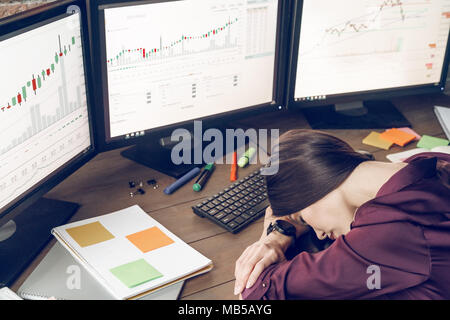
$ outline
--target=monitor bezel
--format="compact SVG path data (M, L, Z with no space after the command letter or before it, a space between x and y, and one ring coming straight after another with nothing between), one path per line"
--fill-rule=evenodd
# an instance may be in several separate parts
M106 98L108 94L107 90L106 63L105 64L106 51L104 31L103 9L107 7L112 7L180 1L181 0L143 0L124 2L124 0L95 0L91 2L92 10L92 27L93 61L95 76L96 105L101 106L98 110L98 115L96 119L97 135L97 146L99 151L102 152L118 148L149 142L153 142L163 137L170 136L172 131L176 128L185 128L192 131L194 121L202 120L207 127L220 127L225 121L230 122L249 116L271 111L284 110L286 72L287 70L287 59L289 52L288 42L290 37L290 21L288 13L292 8L292 0L283 1L279 0L278 9L277 34L275 53L274 80L273 100L268 103L242 108L231 111L171 124L160 127L145 130L145 135L126 140L123 136L111 139L107 136L109 119L106 117L105 110L108 107Z
M80 14L81 20L81 36L84 47L83 54L86 90L86 96L88 107L89 122L91 139L91 146L60 167L5 206L0 211L0 226L5 222L12 219L38 200L44 195L89 161L96 155L95 136L95 130L93 124L94 115L93 110L92 82L91 78L92 74L91 69L88 26L86 1L82 0L64 0L45 5L10 16L4 18L0 20L0 36L5 35L37 25L68 13L67 8L71 5L77 5L81 10Z
M297 101L295 97L295 91L297 72L300 37L303 8L303 0L294 0L293 7L293 17L290 44L289 73L287 83L287 95L285 103L288 109L292 110L344 103L356 101L377 100L381 100L390 99L396 97L414 95L440 93L444 92L450 60L450 29L448 38L441 77L438 85L430 84L398 87L346 93L326 96L326 99Z

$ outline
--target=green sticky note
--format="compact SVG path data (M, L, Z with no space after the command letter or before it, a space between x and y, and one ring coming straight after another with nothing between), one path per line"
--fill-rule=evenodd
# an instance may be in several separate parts
M449 145L449 141L445 139L438 138L426 135L423 135L422 137L417 144L418 149L419 148L422 148L431 149L438 146L445 146Z
M157 270L149 264L143 259L135 261L110 269L111 273L115 275L121 282L129 288L135 287L149 281L162 277L163 275Z

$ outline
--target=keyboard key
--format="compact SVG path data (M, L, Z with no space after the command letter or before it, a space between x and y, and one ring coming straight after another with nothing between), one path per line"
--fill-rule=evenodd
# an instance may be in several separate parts
M226 224L235 218L236 217L232 214L230 214L221 219L222 222Z
M237 216L241 215L243 213L241 211L235 210L231 212L233 213L233 214Z
M244 213L239 216L246 220L250 219L252 217L250 216L245 213Z
M226 216L227 215L223 212L221 212L217 214L214 218L217 218L215 219L219 220Z
M235 218L234 222L237 222L235 223L240 224L244 222L246 220L241 217L236 217L238 218Z
M238 224L234 221L229 222L227 225L232 229L236 229L234 228L238 227Z
M251 216L253 216L257 214L257 211L252 209L253 210L249 210L247 213Z
M212 209L208 211L208 214L212 216L213 216L218 213L218 210L216 209Z

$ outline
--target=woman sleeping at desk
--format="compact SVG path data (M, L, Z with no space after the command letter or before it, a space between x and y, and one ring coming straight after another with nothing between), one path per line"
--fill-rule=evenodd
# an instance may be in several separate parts
M263 234L259 240L246 249L236 263L235 272L235 293L246 299L450 299L450 155L441 153L424 153L413 156L401 163L389 163L374 161L355 151L344 141L322 132L310 130L291 130L280 137L278 154L279 172L266 178L270 206L266 212ZM316 253L301 252L288 261L285 254L289 247L295 247L295 240L309 229L313 229L319 239L329 238L335 240L328 248Z

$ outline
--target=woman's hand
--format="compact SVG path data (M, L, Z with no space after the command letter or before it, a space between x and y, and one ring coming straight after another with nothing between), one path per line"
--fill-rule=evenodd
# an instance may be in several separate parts
M292 238L274 233L272 233L267 236L263 237L257 242L246 248L245 250L237 261L235 267L235 275L236 279L234 293L236 295L241 293L246 288L252 287L257 280L262 271L272 264L281 262L286 260L284 253L292 242Z
M237 261L235 267L235 275L236 279L234 291L235 295L239 294L246 288L252 287L264 269L272 264L281 262L287 259L284 254L289 247L293 238L282 235L277 232L273 232L268 235L266 233L267 228L271 222L273 222L278 219L283 219L293 224L296 229L296 237L300 236L308 230L307 226L301 224L290 216L280 217L274 216L270 205L266 210L264 221L263 232L259 241L250 246L245 250Z

